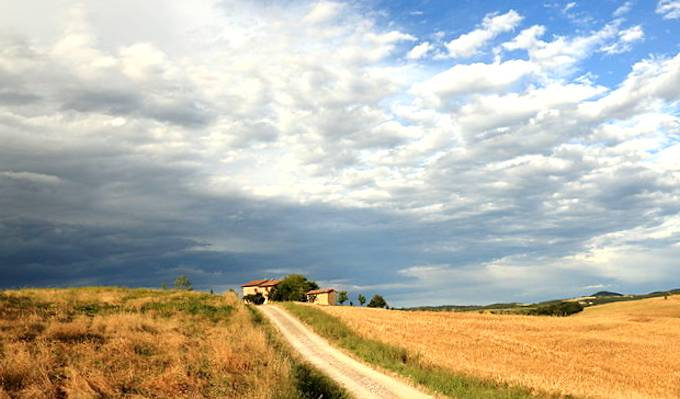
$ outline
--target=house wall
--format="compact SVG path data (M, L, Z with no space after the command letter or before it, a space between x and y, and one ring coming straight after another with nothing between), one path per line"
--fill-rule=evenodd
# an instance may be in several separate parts
M320 305L328 305L332 306L336 305L336 293L334 290L333 292L327 293L317 294L316 296L316 300L312 303Z
M269 294L270 290L273 287L266 287L251 286L247 287L242 287L242 290L243 296L250 295L254 295L258 293L262 294L263 295L265 299L265 303L268 303Z
M259 292L259 293L263 293L264 290L260 287L254 286L251 286L247 287L243 287L242 286L243 296L250 295L254 295Z
M337 303L337 293L334 291L328 294L327 295L327 305L335 306Z

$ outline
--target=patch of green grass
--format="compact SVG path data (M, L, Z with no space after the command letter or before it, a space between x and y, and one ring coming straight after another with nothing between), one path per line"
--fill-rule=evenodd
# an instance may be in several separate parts
M19 319L25 316L25 315L34 313L44 317L51 316L54 312L54 308L51 304L37 301L27 296L21 295L7 295L1 292L0 293L0 319L6 319L10 320Z
M73 304L72 310L74 313L88 315L86 316L93 317L99 314L106 314L119 313L120 309L120 306L114 305L108 303L98 302L77 303L79 302Z
M214 322L226 319L235 309L228 305L217 305L210 303L215 301L215 297L207 294L188 294L169 298L163 302L157 301L145 303L140 309L142 313L152 312L162 317L168 318L180 313L196 316L208 319Z
M127 289L121 290L126 294L122 297L122 301L125 302L136 299L150 297L163 298L172 295L178 292L174 290L164 289L166 290L161 289L139 288L135 288L133 289Z
M320 398L329 399L348 399L349 397L335 382L312 367L308 363L295 362L293 366L293 373L299 395L297 397L301 399L316 399Z
M265 330L269 343L277 352L281 353L290 359L292 372L294 379L294 386L292 390L281 390L275 399L350 399L351 397L345 390L329 378L308 363L301 361L298 357L293 355L293 349L280 339L271 325L253 305L246 306L250 312L253 323L260 326Z
M551 398L561 396L532 391L526 388L507 385L466 375L457 374L444 368L426 364L417 356L400 347L375 340L364 338L358 335L339 319L313 307L287 302L282 304L286 309L312 328L316 332L338 346L348 350L366 362L397 373L407 377L416 383L426 387L434 392L456 398L509 399L536 398L536 397Z

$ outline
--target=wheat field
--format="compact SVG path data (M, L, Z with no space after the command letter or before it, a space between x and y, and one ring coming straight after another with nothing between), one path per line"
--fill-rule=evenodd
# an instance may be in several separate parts
M113 288L81 288L0 291L0 398L144 398L291 398L296 397L291 376L291 366L287 358L272 347L263 329L254 323L249 312L233 292L223 296L182 291L136 290Z
M680 296L675 295L667 299L659 298L609 304L588 308L582 313L569 317L550 317L421 311L416 312L350 307L322 307L323 310L341 319L363 336L398 345L419 354L425 362L439 365L460 373L527 387L545 392L589 398L680 398Z

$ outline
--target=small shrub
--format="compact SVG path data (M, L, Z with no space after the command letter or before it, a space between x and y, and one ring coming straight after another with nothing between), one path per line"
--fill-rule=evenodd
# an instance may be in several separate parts
M341 305L345 302L349 300L348 292L344 290L338 292L338 301Z
M584 309L583 305L577 302L561 302L559 303L539 306L533 309L531 309L526 313L529 315L535 315L558 316L568 316L580 312Z
M253 294L245 295L243 298L246 303L248 303L257 305L261 305L265 302L265 298L264 297L261 293L256 293L258 294Z
M119 307L115 305L113 305L106 303L85 303L77 304L73 306L73 310L77 313L81 313L91 317L95 316L95 315L104 313L108 314L117 312Z
M371 299L367 306L369 307L376 308L385 308L388 306L386 301L385 300L382 296L375 294Z
M190 281L187 276L183 275L177 277L174 283L174 285L175 289L182 290L190 290L192 289L192 285Z

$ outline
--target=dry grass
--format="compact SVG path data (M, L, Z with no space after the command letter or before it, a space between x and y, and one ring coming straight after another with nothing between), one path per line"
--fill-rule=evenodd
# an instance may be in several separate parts
M651 298L643 300L619 302L616 302L587 308L576 317L587 317L592 318L609 317L607 318L616 317L632 320L644 318L650 318L650 319L663 317L680 318L680 295L669 296L667 300L662 297Z
M106 288L82 288L58 290L25 290L0 292L0 398L92 398L96 397L221 398L254 398L295 397L290 361L270 346L265 331L254 323L249 312L233 293L222 296L187 292Z
M419 353L424 361L443 366L456 372L565 395L600 398L680 398L680 296L671 296L666 300L658 298L622 303L614 303L586 309L582 314L566 318L438 312L408 312L350 307L322 307L324 311L338 317L363 336L403 347L410 351Z

